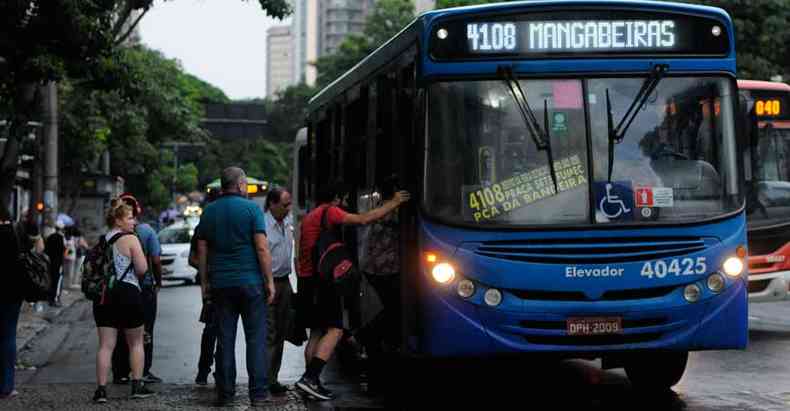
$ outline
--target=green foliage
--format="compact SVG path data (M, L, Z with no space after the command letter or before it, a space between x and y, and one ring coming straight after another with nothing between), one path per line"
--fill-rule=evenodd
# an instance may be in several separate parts
M317 85L319 89L331 83L373 51L399 32L414 19L415 10L413 0L378 0L372 13L367 18L363 34L353 34L346 37L335 53L320 57L315 64L318 72Z
M191 74L182 71L180 77L181 77L182 87L186 92L187 97L191 100L206 103L228 103L231 101L223 91L217 87Z
M191 163L187 163L187 164L179 166L176 176L176 191L183 193L187 193L198 189L198 170L195 164Z
M212 140L207 145L205 154L198 160L199 182L201 187L218 178L223 168L230 166L242 167L249 176L268 181L275 184L285 184L289 178L293 143L281 143L273 142L261 139L253 140L235 140L231 142Z
M201 101L222 101L228 99L221 91L182 73L177 63L162 58L158 53L140 48L121 48L138 19L132 20L133 11L144 13L153 6L153 0L0 0L0 118L7 120L9 141L4 146L0 163L0 206L8 206L15 178L21 137L27 133L25 126L29 120L35 117L39 108L37 86L50 81L69 82L60 89L69 100L61 103L64 156L72 172L82 170L103 147L109 147L113 155L113 172L125 177L132 175L131 184L152 197L161 195L161 184L156 185L157 145L167 139L196 139L203 135L198 123L202 113ZM263 11L276 18L283 18L291 12L288 0L257 0Z
M302 83L298 85L289 87L276 93L276 100L266 102L268 107L269 117L272 132L271 136L267 136L270 141L293 142L297 131L306 123L307 110L309 100L315 93L317 89Z
M728 12L734 21L735 27L738 78L767 80L774 75L790 74L790 46L790 0L762 0L758 1L740 0L682 0L682 2L708 5L722 8Z

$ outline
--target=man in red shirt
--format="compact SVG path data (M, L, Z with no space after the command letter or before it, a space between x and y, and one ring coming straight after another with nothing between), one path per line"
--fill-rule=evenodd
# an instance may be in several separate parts
M300 380L296 383L296 387L318 399L325 400L332 399L335 395L322 385L319 378L324 366L329 359L342 336L344 326L341 299L336 293L329 281L320 281L315 274L315 268L312 258L312 252L320 234L322 215L327 212L327 228L331 230L339 229L342 225L366 225L381 219L398 208L403 203L409 200L410 194L405 191L396 192L392 199L377 208L362 214L347 213L340 208L349 191L343 183L327 186L319 191L318 206L303 218L301 224L299 252L298 283L298 312L303 324L310 329L310 337L305 349L306 371Z

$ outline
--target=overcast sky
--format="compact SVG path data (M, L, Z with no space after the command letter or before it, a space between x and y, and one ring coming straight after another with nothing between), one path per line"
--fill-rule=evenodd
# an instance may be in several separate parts
M266 30L274 25L288 24L291 20L279 21L265 15L257 0L172 0L165 2L158 0L140 22L140 32L143 43L152 48L162 51L167 57L179 60L186 71L220 88L232 99L262 97L266 96Z

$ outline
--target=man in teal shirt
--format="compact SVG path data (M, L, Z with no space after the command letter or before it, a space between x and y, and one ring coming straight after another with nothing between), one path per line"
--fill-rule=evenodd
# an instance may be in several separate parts
M217 405L226 405L233 400L235 393L235 346L238 318L242 317L247 347L247 361L249 380L249 396L253 406L262 405L267 395L268 383L267 378L266 331L267 305L273 301L275 292L271 268L271 256L269 251L263 213L257 204L247 199L247 181L245 172L236 166L224 169L221 176L222 196L206 207L200 221L198 245L199 274L204 298L210 293L214 306L218 330L216 375Z

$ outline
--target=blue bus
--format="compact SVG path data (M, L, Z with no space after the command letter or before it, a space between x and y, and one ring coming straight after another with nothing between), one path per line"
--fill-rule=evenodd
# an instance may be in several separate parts
M353 187L348 208L359 213L377 203L377 182L394 173L414 196L410 205L399 212L401 351L428 358L488 358L540 353L572 358L600 358L604 368L624 367L633 385L656 390L676 385L685 370L689 350L742 349L747 345L747 251L742 162L743 138L736 130L737 94L733 25L729 16L718 8L647 1L528 1L429 11L311 99L304 156L302 206L309 207L318 187L340 178ZM359 247L358 259L364 260L365 229L346 230L345 240Z

